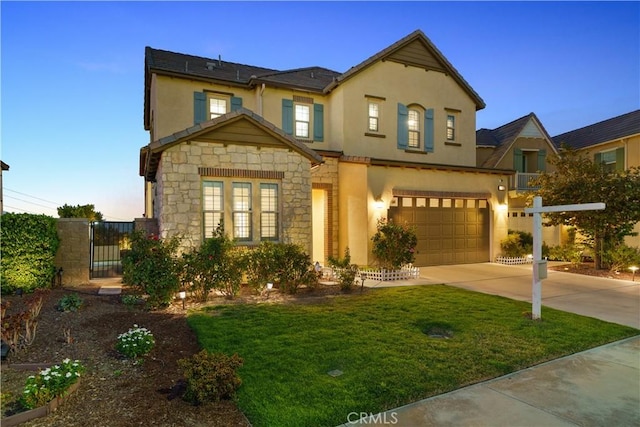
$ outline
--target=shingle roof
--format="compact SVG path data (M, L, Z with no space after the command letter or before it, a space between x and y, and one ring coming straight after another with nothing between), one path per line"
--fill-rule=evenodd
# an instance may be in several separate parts
M286 134L278 127L252 111L244 108L239 108L238 110L225 114L211 120L201 123L195 125L152 142L146 146L141 148L140 157L140 175L145 177L148 180L153 180L163 151L173 146L189 140L243 118L249 120L272 134L285 145L298 152L307 158L314 164L318 164L322 163L322 157L305 144Z
M551 147L555 150L552 140L535 114L533 112L520 118L492 130L484 128L476 131L476 146L495 146L495 151L479 166L486 167L495 167L509 150L516 139L531 120L534 120L548 141Z
M564 143L575 149L580 149L634 135L640 134L640 110L636 110L631 112L615 117L553 137L554 144L559 147Z

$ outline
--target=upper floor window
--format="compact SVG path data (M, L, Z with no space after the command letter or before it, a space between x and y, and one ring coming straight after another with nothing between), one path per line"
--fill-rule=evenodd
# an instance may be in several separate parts
M455 141L455 119L456 119L455 115L449 114L447 114L446 135L447 140L450 141Z
M293 99L282 99L282 130L287 134L303 140L323 141L324 137L324 113L323 104L314 103L313 98L298 96L294 96Z
M309 139L309 135L310 121L311 118L310 113L310 105L295 104L295 136L298 138Z
M408 148L420 148L420 115L419 111L411 108L408 112L408 120L407 124L408 128Z
M372 101L368 101L368 131L373 132L379 132L380 104Z
M216 118L227 113L227 100L222 98L218 98L211 97L209 100L209 107L210 119Z

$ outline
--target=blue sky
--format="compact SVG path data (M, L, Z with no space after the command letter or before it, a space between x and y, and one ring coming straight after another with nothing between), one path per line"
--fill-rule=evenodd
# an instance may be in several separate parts
M145 46L237 62L277 69L287 69L316 65L343 72L417 29L421 29L485 101L488 106L477 114L477 127L495 128L534 111L552 136L640 108L640 2L162 2L0 2L1 23L1 157L11 168L3 175L5 211L43 213L57 217L56 206L92 203L109 220L130 220L143 214L143 180L138 174L139 149L150 141L143 127L143 67Z

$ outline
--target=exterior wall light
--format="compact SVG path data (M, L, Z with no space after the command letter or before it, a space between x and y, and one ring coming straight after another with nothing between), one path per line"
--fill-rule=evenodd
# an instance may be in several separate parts
M383 200L381 198L377 198L374 202L374 207L377 209L383 209L385 205Z
M498 186L498 190L500 191L504 191L506 190L506 186L502 184L499 184Z

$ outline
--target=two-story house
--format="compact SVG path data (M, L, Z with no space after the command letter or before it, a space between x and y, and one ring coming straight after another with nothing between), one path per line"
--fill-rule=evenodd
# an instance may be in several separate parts
M150 143L140 150L140 174L145 178L145 216L156 219L161 235L183 234L191 245L198 245L220 223L239 244L254 245L264 240L292 242L302 245L315 261L324 262L329 255L341 255L348 246L355 264L374 264L370 243L379 218L389 218L416 226L419 242L415 252L417 266L491 261L499 251L499 241L507 235L507 191L500 186L512 177L511 167L477 167L476 162L475 112L485 107L484 101L422 32L416 31L342 73L317 66L283 71L149 48L145 51L145 83L144 126L150 133Z
M534 113L531 113L494 129L480 129L476 132L477 156L477 166L485 168L514 169L515 173L505 185L508 190L508 225L509 229L529 232L533 231L532 214L526 214L524 210L527 200L527 195L536 188L534 182L541 172L553 171L553 165L549 161L552 157L557 155L558 151L552 140L539 119ZM543 227L543 241L550 245L560 245L562 238L562 232L561 227Z
M564 144L576 150L582 151L596 162L604 164L610 171L620 171L627 170L632 167L640 167L640 109L555 136L553 140L556 146L560 147ZM636 236L629 236L624 240L629 246L640 247L640 235ZM634 232L640 233L640 222L634 227Z

